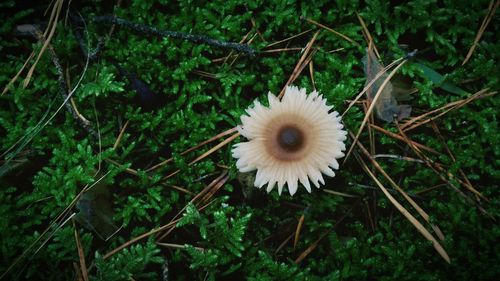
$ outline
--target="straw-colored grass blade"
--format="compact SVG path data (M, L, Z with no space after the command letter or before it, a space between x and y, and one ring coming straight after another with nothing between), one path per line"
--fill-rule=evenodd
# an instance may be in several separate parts
M349 37L331 28L313 20L308 18L305 19L305 20L312 24L329 31L329 32L333 33L338 36L351 43L357 46L360 44L358 43Z
M203 159L211 154L224 146L235 139L241 135L238 133L236 133L234 134L215 146L198 157L189 163L189 165L191 165Z
M31 60L34 56L35 54L33 51L26 60L22 67L21 68L17 73L9 82L4 88L0 96L3 96L10 88L15 82L21 74Z
M466 57L462 63L462 65L465 65L471 57L481 38L483 34L494 15L496 11L500 4L500 0L498 0L495 2L492 0L489 5L487 14L483 20L483 21L477 33L473 43L470 48L466 56Z
M400 64L395 67L389 74L388 76L381 85L374 97L370 106L367 111L359 129L356 135L353 140L353 142L346 155L344 159L344 163L348 158L354 147L364 127L369 119L380 96L385 87L389 82L391 78L395 75L398 70L404 65L407 60L403 60Z
M301 57L299 59L293 71L288 80L283 87L278 96L281 99L285 92L286 87L295 81L295 80L299 75L305 67L312 59L313 56L315 52L312 48L320 31L317 31L313 36L306 46Z
M47 48L48 48L50 42L54 34L57 27L57 23L59 18L60 12L62 8L64 1L65 0L57 0L52 11L51 17L49 21L50 31L47 38L44 43L34 63L31 68L30 68L26 77L24 81L23 82L23 86L25 89L28 85L35 69L37 64ZM44 34L44 38L46 34L49 28L48 27Z
M305 217L304 213L303 215L302 213L301 217L300 217L296 228L294 240L294 248L295 248L299 240L301 231L304 223Z
M404 215L427 240L431 241L434 247L441 257L449 263L450 263L450 258L446 251L433 235L412 215L393 197L377 178L370 170L361 158L362 157L358 157L359 162L365 171L373 180L382 191L385 195L397 209L400 212Z
M444 240L444 236L442 232L437 225L435 225L430 222L430 218L428 214L406 193L387 173L373 157L369 153L365 147L360 143L358 141L358 146L362 152L370 161L373 166L388 180L392 187L398 191L410 204L419 214L426 222L430 224L431 227L434 231L440 240Z
M375 76L363 89L356 97L355 99L351 101L347 108L342 114L341 116L344 117L344 116L350 109L362 96L367 90L369 90L372 85L389 69L391 68L405 58L399 58L388 65L379 71Z
M81 243L80 235L79 234L75 227L74 233L76 242L79 260L80 265L80 269L83 281L89 281L88 273L86 264L85 259L84 251L82 246Z
M214 141L220 138L238 131L236 127L230 129L216 135L207 140L204 141L200 143L195 146L188 149L180 153L180 155L184 155L197 149L204 145ZM173 161L173 158L169 158L153 166L147 170L145 171L150 172L160 167L165 165L170 162Z

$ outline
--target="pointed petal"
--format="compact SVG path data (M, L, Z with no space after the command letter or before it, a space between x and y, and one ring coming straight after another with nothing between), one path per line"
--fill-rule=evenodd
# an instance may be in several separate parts
M290 195L292 196L296 193L298 185L297 180L291 180L293 181L288 181L288 187Z
M279 99L273 94L270 92L268 92L268 99L270 107L271 108L275 107L276 106L280 103Z
M322 170L322 172L326 175L330 177L334 177L335 175L334 171L330 168L328 167L324 167Z
M308 192L311 193L311 188L309 180L306 178L305 180L301 178L300 180L301 184L305 187Z
M339 168L339 164L337 160L335 159L333 159L329 164L329 166L336 170L340 169Z
M264 171L262 169L258 169L256 175L254 185L259 188L266 184L267 180L267 176L266 178Z
M268 194L274 187L276 182L274 181L270 181L268 184L266 190Z
M281 194L284 186L284 182L283 180L279 180L281 181L278 181L278 192L280 196Z

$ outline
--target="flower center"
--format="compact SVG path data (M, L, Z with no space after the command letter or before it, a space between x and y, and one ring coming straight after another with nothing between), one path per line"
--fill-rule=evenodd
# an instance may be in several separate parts
M295 152L299 150L303 147L304 143L304 136L302 131L294 125L288 125L281 128L280 129L277 135L277 141L280 147L284 150L288 152Z

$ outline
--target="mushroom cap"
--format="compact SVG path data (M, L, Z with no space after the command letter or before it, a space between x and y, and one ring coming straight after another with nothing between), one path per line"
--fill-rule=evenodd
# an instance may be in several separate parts
M242 142L234 145L232 151L233 157L237 158L236 165L240 172L248 172L257 170L254 186L260 188L267 184L266 190L270 192L277 183L280 196L286 182L290 195L296 194L299 181L311 193L310 181L317 187L324 183L322 173L332 177L336 175L332 169L339 169L337 159L344 156L346 132L343 128L339 114L335 111L331 112L332 107L326 105L326 101L316 90L307 95L305 90L292 86L285 89L285 93L281 101L271 93L268 93L269 107L266 107L256 100L254 105L246 110L247 114L241 116L242 125L237 127L240 134L247 138L248 142Z

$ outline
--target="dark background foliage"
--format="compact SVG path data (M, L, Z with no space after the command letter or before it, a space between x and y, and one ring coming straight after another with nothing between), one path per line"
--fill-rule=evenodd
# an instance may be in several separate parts
M111 25L90 21L92 17L112 14L135 23L234 42L255 36L250 46L256 50L304 47L318 29L313 61L314 85L307 67L293 84L310 89L317 88L340 113L365 85L362 60L366 45L356 13L363 18L386 64L413 49L422 51L400 71L417 91L410 102L415 116L468 96L484 88L498 91L500 72L498 67L500 48L496 31L500 29L498 16L491 20L468 64L461 65L488 10L488 1L222 1L132 1L65 1L57 28L51 43L72 86L82 79L72 98L80 113L91 122L88 130L64 108L42 130L38 124L56 111L63 101L59 93L58 74L47 51L42 56L27 87L21 86L27 70L0 99L0 145L2 156L0 182L0 275L15 263L4 279L79 280L80 263L76 241L80 241L91 280L227 280L244 278L256 280L491 280L500 275L500 228L495 220L499 213L499 169L498 98L494 96L479 99L436 120L444 141L427 125L410 132L411 138L442 153L432 158L442 163L451 174L458 175L460 170L489 201L480 201L483 212L448 186L423 163L379 158L382 167L427 211L446 236L442 243L452 261L447 264L413 225L400 214L351 156L334 178L328 178L324 188L355 196L349 197L314 190L310 195L302 187L294 197L255 189L236 170L228 144L192 166L188 163L212 147L214 142L186 154L181 152L239 124L239 117L256 98L264 102L267 92L280 93L301 55L300 50L247 55L210 45L148 35L118 25L108 37ZM50 13L46 1L5 1L0 4L0 84L3 89L22 67L32 50L37 54L43 44L31 37L16 33L16 25L36 24L45 29ZM200 210L189 200L226 169L230 176L206 209ZM157 244L154 234L108 257L107 253L135 237L170 222L186 206L181 219L171 233ZM376 152L416 157L404 143L376 132ZM452 94L432 82L415 62L428 66L465 91ZM78 215L67 221L56 219L84 188L104 176L91 193L67 212ZM365 114L359 105L348 112L343 120L349 130L356 132ZM102 49L88 66L77 37L92 51L103 41ZM359 46L314 25L304 19L318 21L353 39ZM305 220L296 247L293 241L280 245L295 232L300 216ZM308 30L314 31L266 49L269 44ZM172 156L173 161L151 172L147 169ZM113 147L124 124L128 123L118 147ZM375 121L389 131L398 132L394 125ZM102 237L114 231L113 224L120 229L106 241ZM367 134L361 134L361 143L369 144ZM179 168L180 172L165 180L161 179ZM86 26L70 17L84 17ZM454 154L456 162L446 152L446 144ZM298 259L306 250L313 250L298 263ZM136 171L135 176L127 172L127 167ZM400 194L392 193L402 203Z

